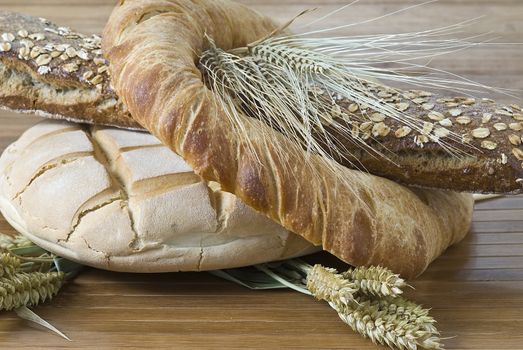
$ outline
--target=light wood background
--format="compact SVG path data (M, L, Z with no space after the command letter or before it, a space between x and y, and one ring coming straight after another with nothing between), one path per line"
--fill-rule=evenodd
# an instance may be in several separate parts
M184 273L153 275L120 274L88 269L65 288L53 302L36 308L37 312L71 337L74 341L69 343L53 335L31 327L11 313L0 313L0 349L55 349L59 348L84 349L203 349L261 348L318 349L380 349L354 333L338 319L335 313L325 304L291 291L251 291L204 273ZM448 349L523 349L523 197L511 197L477 204L472 232L465 241L450 249L430 267L422 277L412 283L415 288L408 296L433 309L433 314L437 319ZM479 24L466 30L470 35L493 31L504 42L523 42L523 0L441 0L409 12L346 30L354 34L422 30L485 15ZM487 46L436 60L433 65L491 85L523 89L523 45ZM115 0L0 0L0 9L18 11L44 17L84 32L100 32ZM321 5L322 14L350 2L343 0L244 0L243 2L281 21L288 19L304 9ZM333 26L375 17L420 2L400 0L362 0L361 2L315 26ZM0 111L0 150L13 141L27 128L39 119ZM0 231L14 232L1 217ZM332 257L322 255L312 258L335 263Z

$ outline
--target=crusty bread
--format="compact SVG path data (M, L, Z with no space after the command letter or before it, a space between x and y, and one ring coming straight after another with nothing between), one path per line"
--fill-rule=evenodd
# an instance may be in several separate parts
M304 166L305 152L260 121L243 116L245 127L241 135L231 126L213 95L203 84L196 62L206 43L205 34L213 38L218 46L227 49L248 44L275 28L271 21L241 5L226 1L167 1L126 0L117 5L104 32L103 47L108 56L115 90L127 105L134 118L184 159L206 180L219 182L223 190L234 193L246 203L289 229L353 265L384 265L408 277L416 276L447 247L463 238L469 228L473 203L470 195L424 190L410 190L388 180L338 166L339 175L323 171L326 161L309 154L308 166ZM274 153L275 144L287 152ZM245 139L250 140L250 146L241 143ZM273 135L269 140L260 135Z
M337 159L342 164L348 166L358 164L372 174L388 178L400 183L432 188L447 189L460 192L493 193L521 193L523 189L523 113L518 105L505 106L497 104L492 100L461 97L444 97L424 91L407 91L403 92L375 84L372 88L376 96L387 96L387 102L399 109L404 109L404 113L422 119L424 132L413 131L399 122L390 118L381 119L380 114L374 114L377 119L373 122L347 124L343 117L338 118L338 122L354 131L351 135L343 135L327 125L332 135L346 146L350 153L346 159ZM352 138L355 134L364 139L366 144L374 152L355 146ZM343 99L338 102L342 111L348 111L353 102ZM377 111L366 109L364 113L371 115ZM444 145L434 141L443 141Z
M347 126L354 131L349 135L342 135L327 124L327 132L343 143L347 150L346 159L338 159L345 166L358 166L373 174L385 177L404 184L458 191L493 193L521 192L523 188L523 176L521 140L523 114L517 105L505 106L499 105L488 99L480 100L456 97L446 98L423 91L400 91L378 85L369 87L377 96L410 116L419 118L426 123L424 128L430 132L425 135L404 128L402 124L389 118L368 123L353 123ZM36 112L44 116L92 123L134 128L141 128L139 124L132 120L126 108L110 87L105 61L100 57L99 38L72 32L47 21L16 13L0 12L0 32L11 33L14 37L9 50L0 53L0 107L14 109L23 112ZM340 108L331 116L343 126L346 122L344 116L352 114L354 119L365 119L361 107L348 100L342 99L336 102ZM46 53L54 56L48 65L38 66L37 60L41 55L25 57L18 53L25 46L21 43L35 47L51 49ZM86 51L86 59L64 57L56 48L63 49L64 45L70 45L78 51ZM46 38L36 41L18 35L19 30L25 30L32 34L43 33ZM458 157L444 149L433 140L438 136L447 146L463 153ZM489 135L485 138L471 137L479 132L478 128L488 129ZM466 144L445 135L450 131L457 135L463 135ZM367 150L353 142L354 135L368 145ZM264 27L271 28L270 20L264 19ZM234 47L240 42L237 40L226 44ZM101 80L96 85L92 83L94 79ZM366 115L371 115L373 111L365 110Z
M0 160L0 209L8 221L19 231L49 251L84 264L106 269L131 272L193 271L235 267L299 256L319 249L248 207L231 194L222 192L216 185L209 186L193 173L186 163L149 134L102 127L82 127L76 124L46 121L33 127L6 149Z
M6 11L0 11L0 87L0 107L25 113L35 113L45 117L90 123L121 126L136 129L142 128L131 117L126 108L118 99L110 87L106 62L101 53L100 46L100 37L95 35L87 36L65 27L61 27L44 19Z

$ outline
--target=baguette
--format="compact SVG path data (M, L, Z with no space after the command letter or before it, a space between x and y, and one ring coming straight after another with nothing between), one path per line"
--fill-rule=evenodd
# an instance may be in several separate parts
M115 7L104 33L103 48L109 59L112 81L116 92L128 107L134 119L185 160L205 180L218 182L223 190L235 194L247 204L280 224L352 265L383 265L408 277L417 276L450 245L460 241L469 230L473 203L471 196L452 192L408 189L388 180L333 164L339 170L337 175L325 171L326 160L309 154L284 136L260 121L243 115L245 127L240 135L230 123L213 94L204 84L196 63L206 44L205 33L213 38L218 46L227 49L248 44L272 31L275 27L269 19L241 5L226 1L154 1L126 0ZM275 146L286 152L276 153Z
M13 227L43 248L56 254L83 264L104 269L128 272L156 272L199 271L238 267L299 256L321 250L248 207L231 194L222 192L215 184L208 185L195 175L183 160L165 147L150 134L98 126L90 127L59 121L46 121L33 126L5 150L0 159L0 210Z
M363 121L376 111L360 108L351 101L344 99L336 101L340 108L333 116L334 120L353 131L350 135L342 134L330 125L325 126L328 134L342 143L347 152L343 157L335 160L348 167L355 167L403 184L460 191L484 193L519 193L523 192L522 141L523 113L518 105L505 106L496 104L491 100L456 97L449 98L423 91L401 91L378 85L368 86L376 95L385 96L386 102L425 123L424 128L430 131L426 134L405 128L403 124L390 118L381 121L349 123L343 116L352 115L354 119ZM0 12L0 32L11 33L15 38L9 45L11 49L0 53L0 106L22 112L36 113L44 116L81 122L110 125L134 129L142 129L138 122L132 119L127 109L111 88L105 62L100 55L99 38L95 36L90 37L70 31L44 20L9 12ZM36 59L18 54L23 47L23 43L40 47L51 47L50 54L58 55L54 48L68 45L87 54L87 59L71 58L61 55L52 59L48 65L39 66ZM32 33L44 33L45 39L36 42L17 33L25 30ZM436 142L436 138L444 141L446 146L461 154L450 153ZM449 132L460 136L459 140L447 136ZM269 29L274 26L268 19L264 19ZM353 137L358 137L359 142L355 143Z

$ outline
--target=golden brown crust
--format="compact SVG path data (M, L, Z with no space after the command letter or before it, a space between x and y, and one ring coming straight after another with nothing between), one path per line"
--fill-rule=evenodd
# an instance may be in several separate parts
M35 113L49 117L91 123L122 126L137 129L141 128L130 116L125 106L121 104L111 88L106 62L101 53L100 39L97 35L87 36L74 32L69 28L61 27L42 18L37 18L16 13L0 11L0 96L0 107L27 113Z
M357 265L385 265L409 277L417 275L449 245L460 240L468 231L472 209L472 197L455 193L424 190L414 192L385 179L375 177L339 166L339 170L347 180L343 181L326 171L321 177L324 161L312 156L311 166L303 166L304 151L259 121L245 117L245 134L252 143L250 149L224 117L212 94L204 85L196 65L199 55L205 47L204 33L213 38L219 47L226 49L244 45L259 38L274 28L270 20L240 5L226 1L166 1L126 0L116 7L105 30L103 47L110 61L114 87L136 120L187 161L206 180L219 182L224 190L234 193L245 202L290 230L323 247L347 262ZM271 140L288 150L289 156L276 155L261 134L274 134Z
M405 130L403 124L386 117L383 121L363 122L376 111L363 109L349 100L336 100L339 110L334 109L331 118L353 130L352 135L341 135L332 127L326 126L327 131L344 145L349 153L345 159L337 159L345 166L358 168L403 184L457 191L495 193L520 193L523 189L523 171L522 160L516 157L522 149L522 110L518 105L503 106L486 99L475 99L462 97L442 98L436 94L420 91L401 91L369 83L369 91L406 114L420 119L430 131L427 135L415 130ZM12 34L15 38L9 51L0 53L0 68L2 72L0 83L0 108L7 108L25 112L36 112L46 117L132 128L141 128L131 117L110 86L105 64L99 55L98 40L69 30L40 19L14 13L0 12L0 33ZM35 59L27 59L19 55L22 40L31 40L18 35L19 30L26 30L28 34L43 33L45 38L31 44L38 47L72 45L79 50L87 50L95 60L74 58L66 60L58 59L52 60L48 74L39 74ZM98 84L100 91L84 77L101 68L102 83ZM476 138L471 135L478 128L489 129L487 138ZM141 17L141 21L166 9L164 4L159 8L151 7L151 13ZM447 146L455 149L455 153L450 153L433 140L437 136ZM65 72L64 67L73 64L79 69ZM90 51L81 47L89 39ZM358 137L361 144L355 145L353 137ZM67 96L57 91L69 91ZM327 98L325 91L320 90L323 97ZM454 138L445 135L451 131ZM461 142L462 137L466 140L466 144ZM462 152L458 158L456 151ZM97 76L93 73L91 80Z

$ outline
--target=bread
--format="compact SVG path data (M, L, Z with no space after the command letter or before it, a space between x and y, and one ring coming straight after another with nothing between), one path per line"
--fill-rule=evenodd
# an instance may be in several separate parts
M218 269L246 265L301 255L318 249L275 223L250 209L232 195L219 190L217 184L205 185L188 167L186 163L149 134L103 127L83 127L76 124L49 121L40 123L27 131L14 143L7 148L0 159L0 209L9 222L19 231L46 249L84 264L106 269L131 272L152 272ZM456 210L466 222L470 216L467 196L429 190L418 194L413 205L424 203L444 218L451 217ZM398 225L403 224L407 227L417 224L404 217L394 220ZM384 218L396 211L382 205ZM394 185L399 192L408 191L400 186ZM444 237L432 237L433 242Z
M83 264L105 269L130 272L198 271L237 267L302 255L320 249L249 208L231 194L221 192L215 184L209 186L193 173L186 163L149 134L102 127L83 127L72 123L47 121L30 128L14 143L7 148L0 159L0 209L8 221L20 232L47 250Z
M449 192L408 189L388 180L338 166L338 175L323 171L326 161L305 152L260 121L244 116L246 127L241 135L231 126L213 95L204 85L195 62L205 46L204 33L213 38L218 46L225 49L247 44L274 29L271 21L241 5L226 1L152 1L126 0L116 6L105 30L103 47L109 58L112 80L115 90L137 121L183 158L205 180L219 182L223 190L235 194L247 204L287 228L353 265L385 265L409 278L418 275L450 245L462 239L469 229L473 203L471 196ZM275 154L276 145L287 152ZM249 148L239 140L250 140ZM269 140L260 135L273 135ZM308 166L303 165L308 155Z
M386 93L391 104L397 108L408 108L404 111L407 115L419 117L423 122L423 129L429 133L411 131L398 121L388 118L382 121L345 124L361 137L366 139L365 143L372 152L360 147L355 147L351 136L343 135L331 128L331 133L345 145L351 154L345 159L337 159L343 165L359 164L369 173L388 178L400 183L432 188L446 189L461 192L518 194L523 192L523 113L518 105L504 106L496 104L491 99L478 99L462 97L443 97L423 91L397 91L375 84L375 94ZM347 100L340 100L341 111L348 110L352 102ZM446 149L440 144L434 141L434 137L443 142ZM366 113L370 115L376 112L367 108ZM448 137L452 133L459 137Z
M0 11L0 77L0 107L25 113L35 113L42 116L73 121L120 126L136 129L142 128L131 117L125 107L118 99L110 87L106 62L101 53L100 46L100 37L95 35L87 36L65 27L60 27L46 20L11 12Z
M458 191L493 193L520 193L523 188L523 170L521 158L521 109L517 105L507 106L498 105L487 99L479 100L458 97L446 98L423 91L407 91L402 93L397 90L375 85L368 88L377 95L384 96L385 101L405 112L408 116L419 117L431 131L431 138L414 131L407 132L400 123L389 118L369 124L355 123L347 126L355 131L350 135L342 135L327 124L327 131L341 141L347 150L346 158L337 160L347 167L356 166L369 172L404 184ZM42 115L57 118L137 129L142 127L132 120L125 106L111 89L106 69L106 61L101 58L98 37L69 32L63 36L52 32L64 33L59 26L33 17L7 12L0 12L0 32L12 33L15 39L10 45L11 49L0 53L0 106L24 112L37 112ZM84 50L87 54L87 60L78 58L62 60L62 55L52 59L50 64L38 67L34 58L25 59L18 55L22 40L31 40L20 36L18 32L24 29L32 33L44 33L45 39L31 42L36 46L43 47L49 45L54 48L69 44L78 51ZM332 116L343 125L347 125L343 117L352 113L355 119L365 119L361 109L347 99L337 100L340 110ZM459 157L454 153L450 153L433 140L437 135L456 151L463 153ZM489 136L485 138L472 138L478 128L488 128ZM444 137L448 130L462 136L468 143L464 144L453 138ZM354 144L353 135L358 135L360 141L367 144L367 149ZM271 21L263 19L268 29L272 27ZM96 86L91 83L94 79L101 80ZM92 49L83 47L87 41ZM46 74L39 74L39 69L43 69ZM78 70L68 71L76 66Z

